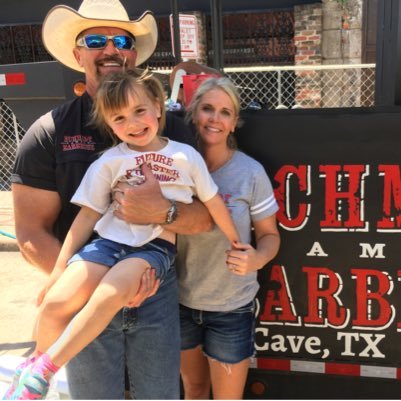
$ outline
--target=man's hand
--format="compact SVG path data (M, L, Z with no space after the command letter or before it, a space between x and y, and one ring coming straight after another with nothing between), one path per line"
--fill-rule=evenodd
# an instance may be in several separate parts
M132 300L128 302L126 306L131 308L134 307L138 307L148 298L152 296L156 293L158 289L160 284L160 280L155 278L155 269L147 269L142 276L139 288L137 293Z
M120 205L114 213L118 218L122 219L131 224L162 224L165 222L166 214L171 204L163 195L158 181L153 174L150 168L144 163L141 167L145 180L142 184L132 186L126 183L118 183L114 195L114 200Z
M139 185L132 186L125 182L118 183L113 191L114 202L119 205L114 212L115 216L128 222L126 223L147 225L148 224L164 224L166 220L167 212L171 205L171 202L163 196L159 183L148 166L143 164L141 168L145 181ZM189 235L208 231L212 229L213 225L213 221L206 207L198 200L195 197L192 204L177 203L178 207L178 216L176 221L164 227L168 230L177 234Z

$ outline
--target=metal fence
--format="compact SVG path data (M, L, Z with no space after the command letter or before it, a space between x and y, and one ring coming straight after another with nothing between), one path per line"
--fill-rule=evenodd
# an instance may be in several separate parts
M0 190L10 190L10 179L12 168L15 158L16 150L20 140L25 132L18 122L14 114L4 101L0 100Z
M256 67L226 68L225 73L235 84L240 91L242 109L251 108L255 109L310 108L355 107L374 107L375 85L375 64L362 64L360 65L344 65L268 67ZM9 190L11 173L17 146L24 133L23 129L18 123L12 111L5 102L0 100L0 190ZM160 72L169 73L165 70Z
M294 13L292 9L280 10L237 12L232 13L226 12L222 15L223 52L224 66L245 66L275 64L293 64L295 52L294 37ZM52 56L46 51L41 37L42 24L20 23L22 24L0 25L0 64L26 63L53 60ZM159 36L157 49L146 63L147 67L154 69L158 68L163 69L173 68L176 62L172 49L170 18L167 14L163 16L156 16ZM199 37L200 42L204 42L201 59L213 63L213 49L212 26L211 15L207 15L200 12L194 12L198 19Z
M239 90L241 98L241 105L242 109L250 107L272 109L295 108L323 108L346 107L374 107L375 89L375 64L348 64L346 65L338 65L267 67L235 68L227 68L223 71L236 85Z

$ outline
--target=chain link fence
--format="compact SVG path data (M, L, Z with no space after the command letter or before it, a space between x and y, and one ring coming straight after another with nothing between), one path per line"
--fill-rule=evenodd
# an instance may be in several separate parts
M375 95L375 64L302 66L233 68L227 68L223 71L236 85L239 90L241 98L241 107L244 109L249 107L254 108L276 109L295 108L324 108L347 107L373 107Z
M4 101L0 100L0 191L6 191L10 190L10 178L15 158L16 150L20 140L25 132L18 122L14 114Z
M257 67L226 68L224 72L235 84L240 91L242 109L250 108L257 109L316 108L349 107L374 107L375 87L375 64L363 64L358 65L317 66ZM24 133L23 129L18 123L12 111L5 102L0 99L0 191L10 190L10 178L17 146ZM164 73L169 71L158 71Z

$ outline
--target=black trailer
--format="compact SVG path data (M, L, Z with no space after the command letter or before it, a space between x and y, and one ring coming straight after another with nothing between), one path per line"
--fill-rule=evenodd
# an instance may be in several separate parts
M258 296L258 323L256 328L257 358L248 380L247 398L383 399L399 397L401 392L400 340L401 336L401 276L399 251L401 240L401 185L400 154L401 111L399 107L380 110L303 110L272 112L248 112L245 116L246 124L240 134L240 147L262 162L272 180L280 209L277 215L282 241L278 257L258 276L261 287Z

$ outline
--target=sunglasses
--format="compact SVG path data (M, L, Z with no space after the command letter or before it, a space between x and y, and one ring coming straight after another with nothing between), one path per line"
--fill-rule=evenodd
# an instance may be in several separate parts
M133 37L125 35L107 35L95 34L91 34L80 37L76 40L76 45L81 47L85 47L89 49L102 49L106 47L108 40L111 40L116 48L120 50L131 50L135 49L135 40Z

